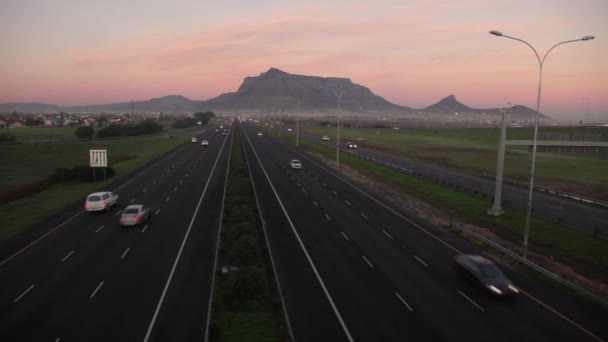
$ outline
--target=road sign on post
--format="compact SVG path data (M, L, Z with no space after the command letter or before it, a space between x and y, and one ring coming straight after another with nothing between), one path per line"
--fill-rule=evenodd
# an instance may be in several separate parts
M89 150L90 167L107 167L107 150L103 149L105 150Z

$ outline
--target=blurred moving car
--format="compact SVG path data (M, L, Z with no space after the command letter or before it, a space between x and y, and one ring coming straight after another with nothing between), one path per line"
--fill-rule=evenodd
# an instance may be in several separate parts
M290 161L290 165L292 169L300 169L302 168L302 164L300 160L294 159Z
M194 137L191 139L192 143L196 143L197 142L197 138Z
M287 130L288 132L292 132L292 128L288 128Z
M471 277L492 293L496 295L509 295L519 293L519 289L510 281L494 263L485 257L478 255L469 255L465 254L455 256L456 263Z
M355 143L351 142L347 142L346 145L349 149L357 149L357 145Z
M323 136L322 139L324 141L328 141L331 139L327 136Z
M85 211L107 211L113 206L117 204L119 196L112 192L98 192L88 195L85 201Z
M208 141L206 140L202 140L201 143L202 146L208 146Z
M140 224L144 222L149 218L150 214L150 209L143 206L145 205L137 204L127 206L121 214L120 221L121 226L132 226Z

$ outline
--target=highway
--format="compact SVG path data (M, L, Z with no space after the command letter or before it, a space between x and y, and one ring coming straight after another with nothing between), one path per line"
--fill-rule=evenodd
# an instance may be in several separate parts
M107 213L92 214L82 211L82 203L75 204L0 246L0 336L7 341L205 341L222 206L232 135L242 129L244 149L287 316L296 341L355 341L468 340L472 341L549 340L601 341L608 337L604 310L566 297L546 284L502 264L504 271L524 292L513 298L495 298L464 277L452 260L457 253L481 253L474 245L441 229L428 225L424 219L390 205L358 188L310 157L301 153L282 140L268 135L258 136L256 127L246 123L232 128L227 138L209 128L197 136L210 141L208 147L187 143L125 177L116 180L112 187L120 196L120 204ZM119 212L130 203L144 203L152 208L152 218L140 227L125 229L118 225ZM303 162L303 170L291 170L288 161L295 158Z
M488 199L488 210L492 205L491 200L494 195L495 181L449 169L381 151L365 145L365 142L357 142L358 149L349 149L344 146L346 140L341 148L341 152L349 153L383 164L399 169L403 172L414 174L420 177L424 177L460 189L464 189L468 192L483 196ZM533 199L533 215L541 217L560 224L592 235L596 230L604 239L608 239L608 209L542 192L535 191ZM503 183L503 209L507 210L511 208L525 212L528 198L528 190L514 185ZM304 139L336 149L336 141L321 141L321 137L309 134L300 133L300 139Z
M209 140L209 147L188 143L138 170L132 175L118 180L107 190L114 190L120 195L120 204L107 213L83 213L83 203L76 204L1 246L2 258L0 269L0 335L4 341L187 341L204 339L207 324L211 286L232 135L225 138L211 129L199 132L198 137ZM152 216L145 224L132 228L122 228L118 222L120 211L131 203L144 204L152 208ZM24 250L18 248L33 237L42 237Z
M608 338L608 329L605 325L605 311L565 297L545 284L503 264L504 271L523 291L515 298L495 298L464 277L454 264L453 257L459 253L481 253L475 246L441 229L427 225L423 219L389 205L357 188L310 157L301 153L282 140L266 134L257 136L258 128L248 124L243 124L247 157L249 161L269 240L271 253L277 265L278 278L284 293L287 314L297 340L323 340L340 341L467 340L473 341L554 340L598 341ZM313 336L308 328L318 326L318 308L328 335ZM289 168L290 159L300 159L304 165L302 171ZM311 300L302 299L302 284L306 284L313 296ZM334 317L327 317L328 306Z

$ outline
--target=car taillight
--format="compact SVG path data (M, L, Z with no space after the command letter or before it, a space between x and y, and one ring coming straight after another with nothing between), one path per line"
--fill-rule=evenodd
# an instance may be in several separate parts
M104 202L102 202L101 206L103 209L106 205L106 203Z
M88 208L89 206L88 202L85 202L85 208Z
M139 219L139 215L135 215L134 218L134 219L138 220L136 219Z
M126 217L123 215L121 215L120 220L124 220Z

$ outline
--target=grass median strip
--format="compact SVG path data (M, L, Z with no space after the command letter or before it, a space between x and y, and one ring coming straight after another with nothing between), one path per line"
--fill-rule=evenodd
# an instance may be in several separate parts
M256 203L240 138L240 133L236 133L232 153L224 211L224 218L220 235L219 259L213 296L213 303L211 315L210 333L211 341L284 341L288 338L283 318L280 299L276 288Z

